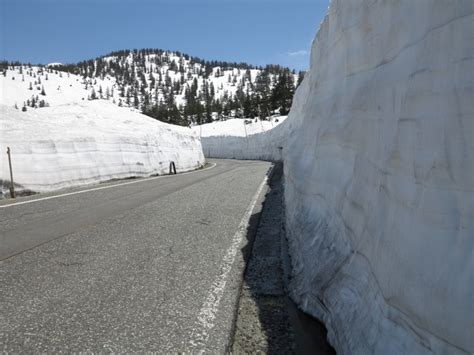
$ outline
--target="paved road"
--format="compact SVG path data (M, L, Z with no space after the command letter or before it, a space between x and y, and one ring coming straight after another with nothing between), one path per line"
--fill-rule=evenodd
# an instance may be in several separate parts
M214 353L223 352L229 339L243 267L242 250L246 242L246 229L249 216L259 208L265 175L270 167L270 163L216 160L214 168L176 176L129 181L124 184L102 185L97 190L79 189L62 196L44 195L17 200L20 204L11 205L11 201L0 201L0 351L17 353L34 351L47 353L80 351L131 352L149 351L168 352L205 350Z

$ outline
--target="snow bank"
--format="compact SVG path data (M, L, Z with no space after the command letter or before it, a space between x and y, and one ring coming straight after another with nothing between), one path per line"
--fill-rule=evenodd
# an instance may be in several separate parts
M299 90L288 120L295 120L284 156L285 163L287 227L294 269L292 295L302 308L325 322L331 342L340 354L369 354L474 353L474 67L474 2L470 0L437 1L333 0L313 45L310 71Z
M285 144L287 135L289 122L286 121L286 116L280 116L269 121L233 119L222 122L214 122L193 128L197 134L202 136L201 140L204 153L206 157L217 158L242 159L263 160L275 161L282 160L282 151Z
M79 104L75 103L23 112L0 104L0 152L0 178L3 182L2 193L7 193L9 186L9 174L6 147L11 146L15 182L19 188L40 192L120 178L141 177L169 172L169 162L174 160L178 172L194 169L205 163L199 138L193 134L189 128L172 126L105 101L86 101Z

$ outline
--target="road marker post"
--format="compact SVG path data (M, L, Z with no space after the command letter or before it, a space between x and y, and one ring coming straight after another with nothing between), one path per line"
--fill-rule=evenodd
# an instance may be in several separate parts
M170 163L169 172L170 176L171 174L175 174L176 175L177 174L175 164L172 160Z
M7 147L7 152L9 164L10 176L10 182L11 180L10 188L10 194L11 198L15 198L15 192L13 176L11 158L11 152L10 147Z

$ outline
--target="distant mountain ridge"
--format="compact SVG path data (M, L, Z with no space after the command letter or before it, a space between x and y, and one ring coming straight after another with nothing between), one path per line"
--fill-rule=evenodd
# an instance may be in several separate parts
M129 107L162 121L174 124L185 125L208 122L219 119L247 117L251 118L258 117L265 119L276 113L284 115L288 113L292 102L294 91L303 78L304 72L298 73L277 65L268 65L264 67L252 66L246 63L238 63L222 61L208 61L179 52L156 49L138 49L115 51L103 56L73 64L52 63L45 66L33 66L20 63L0 62L0 69L6 77L6 71L15 71L24 80L24 72L31 74L28 90L42 86L40 77L49 74L58 76L58 91L67 86L73 87L82 86L80 98L92 100L99 99L110 100L120 106ZM66 83L62 85L59 79L67 77L61 73L67 73L68 79L75 75L75 83ZM33 94L33 106L30 97L28 106L34 107L39 105ZM43 100L43 105L47 104L47 92Z

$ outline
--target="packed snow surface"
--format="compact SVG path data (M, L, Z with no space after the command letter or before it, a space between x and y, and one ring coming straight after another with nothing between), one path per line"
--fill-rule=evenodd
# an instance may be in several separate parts
M264 149L271 151L281 145L285 164L285 183L286 223L293 265L292 298L306 311L323 320L327 326L329 340L340 354L373 354L474 353L474 2L470 0L437 1L332 0L329 11L321 25L312 49L311 68L297 91L289 117L283 124L269 131L253 135L253 141L259 143L249 147L249 141L231 132L203 138L204 152L212 156L248 158L265 158Z
M3 194L8 191L10 178L6 150L7 146L11 147L14 179L17 189L39 192L121 178L140 177L168 173L170 161L174 161L178 172L194 169L204 164L204 158L199 138L191 132L190 128L169 125L125 108L121 108L107 101L97 100L66 104L36 109L29 108L26 112L4 105L0 105L0 125L1 133L0 146L1 154L0 177Z

